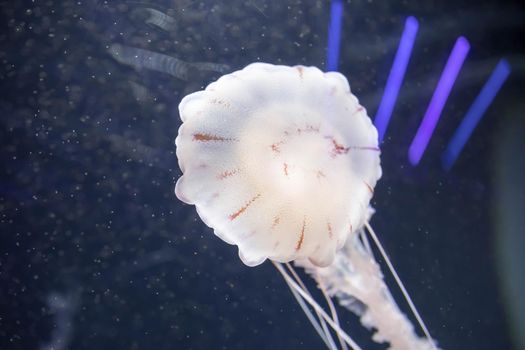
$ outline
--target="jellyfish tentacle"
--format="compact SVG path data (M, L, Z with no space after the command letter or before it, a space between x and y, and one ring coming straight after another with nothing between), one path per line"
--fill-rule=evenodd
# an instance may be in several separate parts
M315 278L321 282L318 285L329 307L330 311L332 315L332 318L339 327L340 325L338 315L334 304L331 298L328 294L323 284L320 280L320 279ZM348 350L346 344L339 334L338 335L338 339L341 345L342 350Z
M363 350L341 327L337 325L315 300L311 297L287 274L282 266L272 261L274 265L284 278L290 288L292 288L300 294L304 300L306 300L316 311L320 313L323 318L334 330L353 350Z
M307 273L314 277L319 285L325 286L329 295L337 298L341 306L348 309L359 316L362 325L369 329L374 329L373 340L379 343L388 342L391 350L436 350L436 345L425 337L420 337L415 333L412 324L399 308L389 291L384 281L379 265L376 260L363 243L362 232L365 228L361 227L352 234L338 253L333 264L323 268L314 265L306 259L295 261L295 265L304 267Z
M337 350L337 348L334 348L330 342L327 337L326 329L320 325L318 321L307 306L299 293L291 286L285 277L285 281L293 295L305 314L312 325L316 331L327 347L331 350ZM324 320L318 315L322 323ZM279 264L281 263L274 262L274 264Z
M326 323L322 317L319 312L315 311L324 331L325 335L327 339L331 344L333 349L337 349L337 348L330 332L327 327ZM305 292L306 293L311 296L311 295L302 280L296 272L292 265L289 263L284 263L296 281ZM338 320L336 323L339 325Z
M397 284L400 289L412 312L417 320L420 327L424 333L431 346L433 350L437 350L435 343L428 330L424 322L410 296L395 269L378 238L375 232L372 228L368 221L365 221L365 226L366 228L380 252Z
M360 229L357 233L360 239L363 246L368 254L375 259L372 251L371 246L365 231L365 230Z

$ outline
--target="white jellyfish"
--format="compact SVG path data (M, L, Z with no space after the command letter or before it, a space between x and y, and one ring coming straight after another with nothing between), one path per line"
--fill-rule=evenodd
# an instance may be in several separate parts
M224 241L238 246L240 259L249 267L271 260L282 274L294 295L328 348L338 348L326 324L334 329L342 349L361 349L341 327L330 297L336 297L341 305L356 313L364 326L376 329L372 340L388 343L393 350L436 349L435 344L392 267L393 273L427 337L419 338L407 317L400 311L383 280L383 276L370 248L365 231L369 231L380 250L384 252L368 222L373 210L369 205L376 183L381 176L380 155L376 131L364 109L352 93L345 77L337 72L324 73L315 67L273 65L264 63L253 63L241 70L223 76L204 90L185 96L179 106L182 123L176 140L177 156L183 175L176 184L176 195L183 202L194 205L201 219ZM329 302L331 317L324 311L308 292L290 264L292 261L312 275ZM304 299L314 308L315 316L305 304Z

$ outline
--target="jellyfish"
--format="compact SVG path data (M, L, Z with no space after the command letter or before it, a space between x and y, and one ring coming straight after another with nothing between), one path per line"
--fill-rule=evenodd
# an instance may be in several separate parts
M144 68L168 74L176 78L188 81L192 76L194 70L215 71L220 73L224 73L230 70L229 65L209 62L197 62L191 63L163 54L143 49L131 47L115 43L109 46L108 51L113 58L120 63L131 66L137 69Z
M253 63L238 71L223 76L202 90L184 97L178 107L182 123L175 141L178 162L183 174L176 183L175 193L180 200L195 207L200 218L222 241L237 246L240 260L248 266L256 266L269 259L281 274L317 332L329 349L362 349L341 327L333 300L359 316L363 326L374 330L373 341L388 343L391 350L436 349L435 343L410 299L369 223L373 210L370 205L375 186L382 174L377 132L365 110L351 92L347 79L337 71L324 73L316 67L275 65L264 63ZM367 232L378 246L423 330L425 337L418 336L409 320L399 309L383 279L382 273L371 248ZM292 265L301 267L315 279L329 306L330 314L314 299Z
M156 27L163 30L167 32L171 32L176 30L176 20L172 17L167 14L153 8L147 8L149 7L142 8L137 8L132 11L132 15L143 19L145 23L151 26Z

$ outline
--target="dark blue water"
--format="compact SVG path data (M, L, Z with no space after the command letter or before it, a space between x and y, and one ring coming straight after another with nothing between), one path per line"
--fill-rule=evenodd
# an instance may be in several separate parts
M330 3L322 1L161 1L149 2L58 1L5 3L0 5L3 27L0 37L0 349L202 349L319 349L323 346L277 272L267 263L252 269L241 264L236 249L219 240L198 218L193 207L180 203L173 194L174 184L181 173L176 162L174 140L180 123L177 106L184 94L199 90L221 74L194 68L187 80L117 62L107 51L115 43L170 55L184 61L224 63L237 70L254 61L324 66ZM516 1L445 2L408 0L404 1L346 1L339 70L348 77L353 91L372 115L376 112L406 16L413 15L420 20L420 30L394 115L382 148L383 175L372 203L377 210L372 222L432 333L444 349L518 349L518 335L525 325L514 318L520 291L509 293L508 280L515 280L505 262L508 255L500 241L505 232L503 185L513 200L513 209L525 202L512 194L522 191L523 168L512 167L513 162L523 158L523 143L506 141L523 137L523 90L525 60L524 29L525 8ZM459 34L468 37L472 48L421 164L415 168L408 164L407 151L453 44ZM441 167L440 154L498 60L506 56L514 70L452 170L447 173ZM365 349L381 349L345 310L340 311L345 327ZM144 8L153 8L174 18L168 30L144 22Z

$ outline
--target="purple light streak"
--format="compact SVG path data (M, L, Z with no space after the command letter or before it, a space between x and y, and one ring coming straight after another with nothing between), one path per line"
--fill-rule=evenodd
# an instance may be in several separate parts
M498 64L467 112L460 125L455 132L443 155L443 165L446 170L450 170L477 125L490 105L510 73L511 69L509 64L505 59L501 59Z
M406 70L410 57L418 29L418 20L411 16L406 19L404 29L395 58L389 75L383 96L381 102L374 120L374 123L378 131L378 136L379 142L382 142L389 123Z
M410 146L408 154L410 163L415 166L419 163L423 155L436 126L448 97L461 68L469 50L470 46L466 38L460 36L456 42L447 62L426 112L417 132Z
M331 14L328 32L328 39L327 56L326 71L338 71L338 66L340 45L341 31L343 8L343 4L342 0L331 0Z

